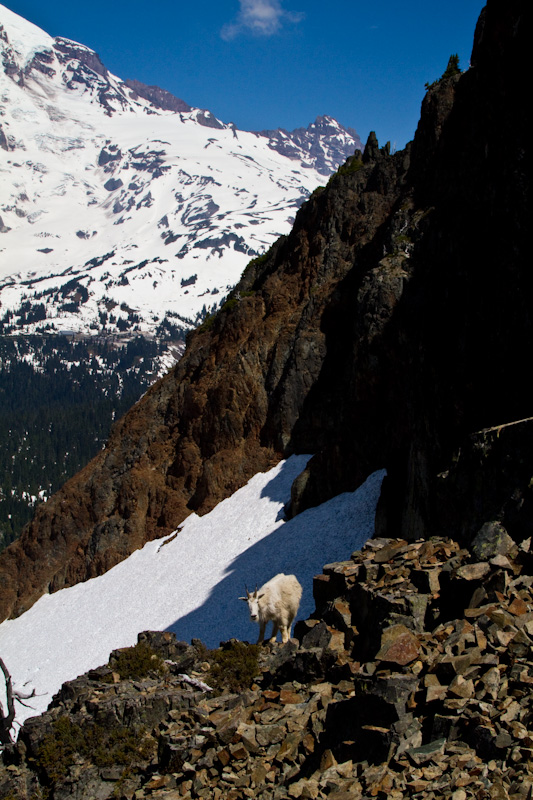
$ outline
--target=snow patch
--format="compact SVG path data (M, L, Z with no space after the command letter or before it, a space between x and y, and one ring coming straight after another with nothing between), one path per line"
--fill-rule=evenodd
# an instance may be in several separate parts
M19 707L18 722L43 712L62 683L104 663L113 649L133 645L142 630L171 630L183 641L197 636L210 647L217 647L219 642L233 637L256 642L258 628L250 622L245 604L236 599L243 594L244 584L260 585L279 572L295 573L304 588L298 619L305 619L313 612L312 577L322 572L323 563L347 559L373 534L375 511L384 471L373 473L357 491L340 495L285 522L283 508L289 500L291 484L305 467L309 456L293 456L266 473L258 473L242 488L203 517L192 514L173 535L149 543L104 575L39 599L23 616L0 624L0 653L18 687L28 684L40 696L32 699L33 710Z

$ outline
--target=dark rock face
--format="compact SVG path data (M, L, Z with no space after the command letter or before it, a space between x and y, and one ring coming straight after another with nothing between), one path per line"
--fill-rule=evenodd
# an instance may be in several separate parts
M108 76L108 71L96 53L83 45L62 37L56 37L54 44L54 48L57 52L60 63L64 64L72 60L79 63L82 67L85 67L106 80Z
M532 277L525 238L529 228L525 155L528 133L522 114L527 48L523 3L491 0L478 26L470 71L439 82L427 93L413 146L392 156L371 134L363 154L358 152L299 210L292 233L247 267L238 286L220 313L192 335L182 361L117 424L104 451L40 510L26 532L0 559L0 609L3 616L21 613L45 591L53 591L107 570L147 540L170 532L191 511L206 512L255 473L294 451L316 453L293 487L293 513L357 486L372 470L386 466L389 474L378 516L378 528L414 538L439 530L450 512L449 491L465 537L470 539L486 521L500 521L503 508L509 535L522 540L531 524L522 511L531 504L526 476L531 450L513 480L501 485L497 504L472 503L472 486L462 479L446 484L446 472L453 479L454 456L471 433L529 416L527 373L522 358L532 347ZM512 500L517 486L522 490L524 503ZM491 475L498 474L496 447ZM490 482L483 497L494 497Z
M488 426L497 426L529 416L528 392L519 354L531 344L531 316L525 308L532 291L530 270L525 266L527 186L525 171L526 133L517 94L524 67L524 29L520 3L505 11L498 2L489 3L478 29L471 68L465 75L439 83L426 97L413 147L408 181L411 191L403 194L402 205L383 232L385 244L395 228L410 258L402 260L404 291L377 338L373 336L364 301L380 290L379 277L388 258L370 268L361 284L352 270L346 282L341 303L331 307L330 338L342 344L335 363L333 347L324 361L324 391L314 391L320 402L325 395L325 383L351 407L340 410L344 423L343 432L310 463L303 493L297 498L300 508L328 495L339 482L348 483L360 468L388 464L391 489L388 522L414 538L434 529L443 511L434 492L437 476L450 467L453 452L461 446L465 435ZM455 497L458 516L472 514L470 496ZM390 305L379 300L373 310L385 316ZM512 45L508 60L501 57L506 42ZM479 508L473 525L486 521ZM318 413L314 403L309 413Z
M133 91L133 100L138 96L142 97L152 103L154 106L163 110L168 110L176 112L187 112L192 109L187 103L169 92L157 86L148 86L139 81L127 79L124 84Z
M105 189L110 192L114 191L119 188L124 184L121 179L110 178L104 185Z
M208 110L200 110L197 116L197 120L199 124L205 127L211 128L220 129L224 128L224 125Z
M10 147L9 146L8 141L3 129L2 125L0 123L0 147L6 151L9 151Z

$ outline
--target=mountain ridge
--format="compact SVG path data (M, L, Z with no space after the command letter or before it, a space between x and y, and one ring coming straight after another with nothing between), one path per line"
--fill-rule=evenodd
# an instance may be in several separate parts
M41 595L104 571L145 541L170 531L190 512L204 513L257 472L290 453L311 452L315 454L292 488L292 514L358 485L378 467L389 470L378 515L377 531L401 533L406 539L432 535L444 524L456 525L467 542L488 519L499 519L514 537L522 538L531 527L525 516L531 503L528 438L518 443L505 435L502 450L496 451L490 437L478 434L483 455L517 467L511 482L496 481L497 467L479 505L474 501L455 454L484 428L528 418L529 403L521 353L532 343L530 316L531 278L526 266L528 189L524 157L528 133L521 113L527 45L522 3L491 0L478 23L470 70L440 81L429 89L413 145L393 155L370 135L363 153L357 153L299 211L291 234L277 242L265 256L252 260L225 306L189 337L187 351L179 364L116 425L105 450L41 509L21 539L4 552L0 560L2 615L19 614ZM483 463L469 477L474 485L484 483Z
M250 133L218 120L209 110L194 108L165 90L113 76L92 49L62 37L53 38L0 5L2 66L2 121L0 127L0 165L4 179L0 193L0 290L3 332L120 332L153 334L163 320L185 331L197 324L235 284L248 259L263 252L281 233L288 232L296 209L312 190L361 144L357 134L328 117L319 118L303 132ZM63 293L63 289L72 279L76 283Z

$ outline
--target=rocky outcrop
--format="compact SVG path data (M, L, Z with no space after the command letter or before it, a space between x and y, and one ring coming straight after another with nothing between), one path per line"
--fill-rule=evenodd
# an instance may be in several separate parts
M74 69L85 68L107 80L109 74L107 69L100 59L97 53L91 50L86 46L62 37L56 37L53 46L59 56L60 63L65 64L72 62L80 65Z
M306 128L298 128L289 132L284 129L260 131L257 135L269 138L269 147L285 156L299 160L301 156L302 150L307 152L315 169L325 176L329 176L335 163L342 162L345 157L347 141L353 141L358 149L363 149L361 141L355 129L342 126L333 118L326 116L320 116ZM328 147L323 147L326 140Z
M108 798L236 798L255 797L261 799L374 797L378 796L490 800L496 798L528 799L533 789L532 748L533 679L529 654L533 643L533 603L530 542L517 546L502 527L490 522L477 533L470 553L445 536L411 543L401 539L376 539L346 561L327 565L313 583L317 609L312 619L298 623L295 640L263 647L247 682L228 691L227 684L243 677L242 654L254 661L256 647L230 641L211 653L195 640L191 646L176 641L171 633L143 633L138 637L142 646L150 645L166 664L151 659L145 676L125 680L120 659L130 651L114 651L108 664L64 685L45 714L26 722L15 746L6 748L0 782L3 796L28 797L46 790L52 800Z
M3 616L22 613L39 595L85 579L111 567L149 539L169 532L191 511L203 513L280 457L295 452L316 453L293 487L292 514L357 485L374 469L386 466L389 474L379 512L378 529L416 539L438 530L448 510L443 504L445 475L453 476L454 458L471 433L529 417L529 392L523 354L531 349L531 272L527 267L528 185L525 161L527 134L522 112L527 48L523 3L490 0L478 26L471 67L465 74L441 80L428 91L413 146L393 155L371 135L362 155L359 151L299 210L291 236L279 241L266 256L252 260L225 306L190 337L186 354L176 368L117 424L104 451L40 510L23 536L0 559L0 608ZM453 500L464 531L477 530L487 519L487 508L472 502L471 487L460 480L453 485ZM531 460L528 450L519 477L526 502L505 520L511 535L520 541L528 532L529 488L522 481ZM501 489L497 515L511 508L515 485Z
M157 108L177 112L188 112L192 109L187 103L169 92L157 86L148 86L139 81L128 79L125 84L132 92L133 100L139 96L149 101Z

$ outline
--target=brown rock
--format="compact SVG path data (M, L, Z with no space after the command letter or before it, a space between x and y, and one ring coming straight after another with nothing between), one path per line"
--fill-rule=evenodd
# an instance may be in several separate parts
M508 611L515 616L520 616L526 614L528 611L528 606L521 597L516 597L511 603L508 607Z
M275 757L276 761L294 760L297 754L299 745L302 738L300 732L295 732L288 734L282 743Z
M284 705L291 704L296 704L300 703L304 701L304 696L292 690L286 689L281 689L279 696L280 703Z
M266 725L262 726L258 726L256 732L256 737L257 741L260 746L267 746L281 742L285 737L286 733L286 729L284 725Z
M258 787L262 786L269 771L269 766L261 762L255 762L253 767L251 771L251 779L253 784Z
M471 698L474 694L474 682L470 679L466 679L459 673L452 681L449 687L450 692L461 698Z
M426 697L426 703L428 703L437 700L441 700L445 699L448 690L447 686L438 684L440 685L432 685L427 688Z
M459 567L456 571L457 576L465 580L471 581L472 580L479 580L486 576L490 571L490 564L483 562L478 562L480 563L469 564Z
M239 743L240 744L231 745L230 748L231 756L236 760L245 760L248 756L248 752L246 748L243 744Z
M419 640L411 631L402 624L398 624L385 629L382 635L380 650L376 656L377 660L395 663L401 665L405 665L415 660L418 656L420 648Z
M331 750L326 749L323 754L321 758L320 767L320 771L324 772L328 769L337 765L337 762Z
M400 539L383 547L376 552L374 558L375 562L380 564L393 559L400 554L405 553L409 547L406 541Z

